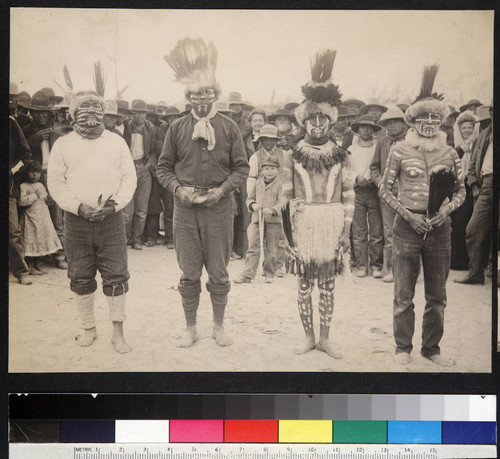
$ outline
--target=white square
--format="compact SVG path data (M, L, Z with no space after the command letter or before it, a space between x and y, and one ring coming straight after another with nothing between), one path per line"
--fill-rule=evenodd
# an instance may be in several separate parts
M484 396L476 395L471 395L469 402L469 421L496 421L496 395L488 395Z
M115 443L169 443L169 420L115 420Z

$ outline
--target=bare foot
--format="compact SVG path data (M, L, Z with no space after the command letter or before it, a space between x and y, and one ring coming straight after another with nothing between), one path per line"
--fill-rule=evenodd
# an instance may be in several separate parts
M228 337L225 333L224 326L222 325L214 325L212 337L216 340L217 345L224 347L231 346L233 343L232 339Z
M97 338L96 328L92 328L90 329L84 329L82 334L75 337L75 341L77 345L83 347L87 347L91 345Z
M437 365L445 367L454 366L456 363L456 361L450 358L445 358L440 355L432 355L434 356L425 357L427 358Z
M180 344L179 342L179 347L184 348L191 347L194 343L198 341L199 338L197 334L196 327L197 326L188 326L185 331L184 335L181 339Z
M405 365L409 364L412 360L411 355L405 352L403 352L395 355L394 360L397 363L401 365Z
M308 352L311 350L316 348L316 345L314 336L306 336L306 337L303 343L299 346L294 349L294 353L298 355L300 355Z
M334 348L334 346L328 341L322 340L320 339L317 344L316 347L317 350L327 353L330 356L336 359L342 359L343 357L342 353Z
M125 341L123 335L115 335L115 333L112 337L111 342L114 346L116 352L124 354L132 351L132 349Z

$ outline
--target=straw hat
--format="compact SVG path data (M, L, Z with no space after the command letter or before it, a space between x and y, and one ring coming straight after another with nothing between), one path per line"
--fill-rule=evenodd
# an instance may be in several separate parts
M383 113L379 121L378 120L378 125L385 127L387 123L388 120L393 119L401 119L404 123L404 113L399 107L395 106L393 107L388 108L388 110L384 113Z
M268 138L277 139L279 138L278 133L278 131L276 126L269 124L265 124L260 130L259 135L257 140L261 139L262 138Z
M105 106L104 115L120 116L118 114L118 106L116 101L112 100L106 100L105 102Z

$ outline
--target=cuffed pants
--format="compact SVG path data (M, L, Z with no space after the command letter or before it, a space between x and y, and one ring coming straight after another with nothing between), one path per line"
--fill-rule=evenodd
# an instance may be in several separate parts
M408 222L396 214L393 230L393 259L394 289L393 318L394 335L397 347L396 353L411 353L415 318L413 298L414 298L416 281L419 273L420 259L422 260L426 304L423 317L422 332L422 345L421 352L426 358L440 353L439 343L442 337L444 328L444 310L447 304L446 287L450 264L451 250L451 219L449 218L440 226L427 233L425 241L423 235L415 232Z
M248 237L248 248L245 259L245 268L242 275L249 278L254 279L258 268L259 262L263 262L264 269L263 270L265 276L273 278L276 272L279 252L279 244L282 231L280 223L274 223L264 222L264 260L260 260L260 244L259 223L253 222L248 227L247 231Z
M224 196L215 206L211 207L200 205L193 205L187 208L181 205L179 200L175 198L173 229L174 243L179 266L182 271L181 284L185 286L192 286L198 292L203 266L207 269L208 277L207 289L211 292L216 290L218 294L228 293L230 289L230 282L227 267L230 258L233 240L233 212L231 196Z
M68 262L68 276L71 280L70 289L80 295L92 293L97 289L96 274L99 269L103 282L103 291L106 296L117 296L127 292L129 275L127 265L127 252L124 222L122 211L118 211L99 222L93 222L68 212L64 213L64 234L66 242L66 250Z

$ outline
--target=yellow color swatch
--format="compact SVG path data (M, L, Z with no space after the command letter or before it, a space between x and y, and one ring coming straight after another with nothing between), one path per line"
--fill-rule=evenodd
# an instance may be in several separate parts
M279 420L279 443L332 443L333 437L331 420Z

